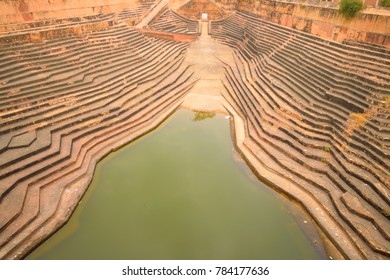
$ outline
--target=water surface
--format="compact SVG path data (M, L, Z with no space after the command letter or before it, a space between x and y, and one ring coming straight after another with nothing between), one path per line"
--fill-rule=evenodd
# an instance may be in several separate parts
M130 144L105 158L97 166L93 180L81 203L68 223L28 257L30 259L317 259L326 257L319 246L315 247L289 213L288 201L258 181L234 151L230 135L229 120L222 115L200 114L180 109L155 131Z

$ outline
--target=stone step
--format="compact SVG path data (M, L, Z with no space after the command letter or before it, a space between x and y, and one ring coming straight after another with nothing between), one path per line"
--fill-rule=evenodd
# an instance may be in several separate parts
M293 165L289 167L288 167L285 165L284 170L295 170L294 165ZM264 144L265 143L271 144L273 142L270 142L264 141L264 138L261 138L263 139L259 141ZM324 184L319 185L317 184L319 186L327 186L331 185L329 181L326 185L326 183ZM316 185L313 180L312 182L311 180L310 185ZM315 178L315 176L311 175L312 176L308 176L311 178ZM280 156L276 157L280 159L282 157ZM298 176L299 174L295 172L296 174L294 175ZM270 150L269 146L266 150ZM272 152L273 155L275 155L275 152ZM282 161L285 163L283 164L286 164L286 161ZM257 131L259 131L258 129ZM300 172L302 172L301 170ZM313 192L312 190L311 192Z
M136 86L134 90L140 82L146 83L147 82L154 79L157 81L163 80L167 78L171 72L177 69L174 65L181 62L182 58L179 57L178 59L174 60L169 64L164 65L161 69L158 67L154 67L154 72L146 72L142 73L141 69L137 69L141 71L137 73L140 77L138 80L133 81L129 80L129 84L126 89L120 96L126 96L127 92L132 91L131 87L129 88L132 84ZM100 91L99 96L103 96L103 103L99 104L96 100L90 97L87 98L87 103L82 104L81 105L79 101L74 109L66 108L65 112L69 115L67 116L64 115L63 120L68 122L72 120L73 111L77 110L78 108L87 108L91 106L94 106L90 108L102 108L97 110L98 114L102 113L107 112L107 108L111 108L112 111L113 102L125 102L118 100L118 96L113 99L107 99L110 95L111 88L107 93ZM64 121L58 120L53 120L52 118L50 125L52 127ZM82 116L89 112L91 109L86 110L82 113L77 115L78 123ZM9 164L7 162L7 165L3 165L1 173L5 174L7 172ZM24 164L27 164L28 160L23 160ZM23 170L26 166L24 165L20 167ZM27 149L27 151L31 154L31 149ZM15 167L13 166L11 170L15 171ZM136 79L136 74L131 77ZM24 159L25 156L22 154L21 158ZM0 179L1 178L6 175L0 175ZM122 88L121 91L126 88ZM4 156L8 156L5 153ZM14 162L13 160L8 162Z
M116 76L118 72L119 74L121 69L122 69L127 72L128 67L126 62L127 56L123 57L125 58L120 58L116 60L119 62L118 66L123 65L119 68L118 69L116 65L115 67L115 60L111 62L110 66L110 70L113 74L114 73L114 71ZM104 71L103 71L99 69L96 71L99 72L99 75L95 77L93 81L96 88L96 83L98 86L100 82L101 83L97 77L102 77ZM45 97L46 102L51 106L54 101L55 103L55 100L48 100L48 94L44 92L43 88L42 91L41 95ZM40 101L38 105L40 109L45 105ZM141 65L134 67L142 69ZM31 109L30 103L28 107L27 111ZM144 59L144 57L140 57L137 59ZM80 88L77 88L78 93L80 90ZM56 95L56 99L58 100L58 95ZM91 73L87 74L91 76ZM18 106L22 106L19 103ZM19 111L16 113L20 113L20 109ZM15 113L16 112L12 113L15 114ZM20 118L21 117L17 118L20 119ZM6 116L8 115L3 115Z
M169 9L166 9L161 15L154 19L152 21L148 26L150 29L158 31L167 32L177 33L194 34L199 34L199 22L194 20L187 19L181 16Z
M79 59L85 59L84 67L89 67L86 69L92 69L95 64L99 62L105 60L97 59L99 60L93 59L96 56L101 56L102 52L107 54L107 51L101 50L97 46L97 48L94 47L87 52L81 50L80 53L86 53ZM128 50L123 49L119 49L114 52L110 51L113 55L112 56L113 58L122 56L126 56L135 46L131 47L133 48L128 48ZM20 93L18 94L12 94L12 96L8 96L7 99L8 100L11 98L21 96L26 96L21 91L26 89L19 85ZM72 70L72 68L66 68L62 67L61 73L66 73ZM33 85L28 84L30 88L36 87L36 84L42 86L42 82L38 81ZM74 69L77 71L83 64L78 64ZM44 75L46 76L38 80L46 80L50 76ZM58 80L65 79L61 76L60 79L54 79L54 83L57 83ZM74 73L67 76L71 77L75 75ZM37 76L32 78L36 80L37 80ZM107 56L107 59L110 59L110 56ZM105 42L103 45L107 45ZM8 88L2 88L3 90ZM139 50L140 52L144 50ZM64 64L68 66L70 65Z
M320 112L323 111L324 108L327 108L323 106L325 105L320 103L318 104L320 105L318 105L320 109L321 110L316 112ZM271 73L278 70L277 69L274 64L269 72ZM285 83L288 79L288 76L286 76L287 78L284 79L284 81ZM335 120L333 116L335 115L333 113L332 115L333 121ZM371 145L371 143L366 143L368 144L364 144L367 145ZM378 148L377 151L377 152L381 152ZM344 127L343 126L342 124L340 128ZM279 77L280 73L280 71L278 75ZM339 130L342 131L343 131L343 129ZM326 122L325 118L324 121ZM276 86L278 86L277 83ZM281 88L282 90L284 89L282 88ZM297 93L299 92L297 91L296 91ZM305 112L306 111L302 112L305 113ZM364 136L367 137L367 135ZM287 93L289 92L284 92ZM375 143L375 138L374 141ZM311 102L310 104L312 104Z
M46 227L48 222L47 223L47 219L48 219L54 215L55 211L46 211L48 212L46 216L42 215L35 219L33 223L29 223L29 227L33 225L34 223L34 227L39 228ZM156 114L156 111L158 111L160 115L164 110L167 110L166 106L173 106L172 103L173 102L177 103L183 93L180 93L181 89L179 92L179 98L175 97L175 99L171 101L169 101L170 99L167 94L163 94L164 98L168 103L162 109L161 107L163 106L158 105L154 107L155 108L149 112ZM150 114L146 116L148 117L143 117L137 121L135 123L134 121L128 122L130 125L134 127L140 121L144 122L149 120L153 120L155 118L151 118ZM110 139L108 142L111 143L111 139L116 140L117 140L117 137L112 135L105 134L101 134L102 136L104 135L106 139ZM59 185L61 190L63 191L66 187L67 186L60 183ZM122 130L124 132L128 132L130 129L126 127L123 127ZM116 134L119 134L121 132L117 129L111 129L111 131L116 131ZM187 91L189 90L188 85L181 90ZM103 144L107 142L107 140L99 139ZM80 164L80 167L84 167L89 166L86 164ZM108 145L106 144L106 149L113 149ZM12 251L13 248L6 248L7 251ZM53 205L53 207L57 207L58 203ZM16 236L12 238L21 238L18 236ZM73 181L68 179L67 182L71 182ZM133 134L137 132L133 130ZM77 181L77 178L72 179ZM62 209L65 207L62 207L58 209ZM172 94L172 90L168 90L171 92ZM174 105L175 108L178 105ZM88 159L84 158L84 161ZM81 172L84 174L87 172ZM61 186L65 186L62 189ZM66 190L65 193L69 193ZM19 242L15 243L19 245ZM107 152L103 153L106 154ZM80 177L80 175L77 176ZM32 233L34 233L33 230ZM160 103L163 104L165 103ZM47 189L46 187L45 190Z
M129 58L129 54L126 53L122 55L124 57L120 57L116 60L121 61L122 61L122 64L124 64L123 59L127 59L128 56ZM139 53L139 57L143 58L148 57L152 54L156 54L158 52L149 52L149 55L144 55L143 53ZM45 99L47 99L48 94L43 92L45 91L45 89L44 87L38 91L40 94L41 95L45 96ZM55 92L58 92L58 82L52 82L49 84L54 84L57 86ZM87 69L93 69L95 70L93 71L101 71L100 69L94 69L97 67L91 67ZM25 92L27 91L23 90L24 93L23 98L25 98L27 93ZM87 75L91 75L91 73L95 73L93 72L91 72ZM86 76L85 76L81 79L86 79ZM85 71L83 68L81 71ZM74 82L70 83L73 85ZM138 53L132 53L134 54L138 54ZM35 89L34 93L36 91L36 87ZM69 83L68 81L67 84ZM111 62L113 62L112 60ZM105 64L107 64L106 62Z
M278 127L284 127L283 122L274 130L275 119L269 119L270 114L267 114L262 110L267 107L274 111L288 101L284 98L281 103L275 103L275 94L272 102L263 100L255 85L256 76L264 76L263 71L257 71L245 62L253 60L253 49L245 54L241 49L236 54L237 58L235 67L231 68L226 67L227 79L224 84L229 96L228 100L235 107L239 107L239 111L246 117L248 137L260 144L268 146L262 150L275 156L277 150L282 153L274 159L280 161L282 168L307 181L310 185L317 186L330 194L334 197L332 204L336 203L337 211L333 212L333 216L343 220L348 224L352 224L351 230L355 240L359 240L359 245L364 255L370 258L377 257L376 252L386 257L388 253L386 246L387 234L382 234L375 231L370 232L371 228L363 232L355 223L359 219L349 212L345 212L340 200L341 194L347 192L353 192L354 196L364 198L373 207L371 215L360 220L360 224L367 224L366 229L371 222L377 225L383 221L387 221L389 200L388 192L377 191L381 188L359 188L368 178L372 179L372 176L365 179L358 175L355 170L347 169L344 163L344 159L335 160L333 155L338 154L340 150L331 151L327 157L327 161L322 167L309 158L318 156L313 149L303 150L302 141L297 141L288 134L282 133ZM307 170L304 175L295 171L295 164L300 164ZM268 87L268 93L272 92L272 86L271 82ZM331 191L330 186L340 186ZM320 182L326 178L329 182ZM313 172L321 174L316 177ZM289 158L282 161L283 156ZM358 171L364 173L364 168ZM337 188L340 192L335 195ZM313 173L307 177L306 173ZM265 108L262 104L268 104ZM377 210L382 211L381 215ZM270 72L275 69L270 68ZM300 118L296 121L300 123ZM294 113L302 112L299 110ZM305 151L309 150L309 154ZM382 233L386 231L382 229Z
M323 149L324 146L325 148L325 145L329 145L331 143L323 142L322 141L322 145L317 145L318 148ZM302 143L301 138L297 139L299 138L293 138L297 141L303 144L303 141ZM278 125L280 125L279 130L281 126L282 127L283 127L282 123L284 122L279 120ZM246 76L241 73L239 76L241 77ZM259 103L261 109L264 106ZM310 144L310 146L313 146L313 144ZM370 181L374 181L372 178ZM307 143L306 145L304 144L307 148ZM333 148L332 151L329 152L333 152ZM387 197L387 200L389 203L388 199ZM256 95L256 93L253 94ZM305 137L305 135L302 136ZM303 152L301 151L300 151L301 153ZM253 86L253 81L252 84ZM258 106L257 108L259 108ZM295 126L294 124L293 126ZM289 135L291 135L290 133ZM367 183L367 180L366 181Z
M279 145L283 146L283 142L287 143L289 147L286 147L285 150L289 150L290 153L294 153L294 149L299 152L295 154L295 158L299 158L303 152L303 148L297 148L294 139L290 139L288 135L283 134L278 137L276 130L272 130L272 134L271 137L275 138L280 143ZM368 194L364 196L370 198L368 199L374 198L375 200L374 206L378 206L382 204L385 205L379 209L386 209L386 203L381 202L381 199L377 197L375 193L370 191L370 188ZM318 161L324 158L328 154L321 150L321 153L317 153L317 155L313 155L313 159L315 159ZM310 165L310 159L300 159L299 162L305 164L305 166L313 169ZM234 76L236 80L240 79L243 75L240 73ZM241 91L244 92L250 92L251 90L247 87ZM262 120L260 126L265 125L264 118L260 117ZM259 110L257 105L248 106L255 108L257 112ZM338 169L333 167L333 171ZM327 161L328 165L332 162ZM246 107L250 104L246 103ZM321 172L321 170L317 170L317 172ZM313 162L314 166L317 163ZM270 130L269 127L266 131Z
M385 57L377 52L362 52L362 50L354 47L349 47L346 45L331 41L325 40L317 36L301 31L282 26L272 22L266 21L258 17L247 12L241 12L236 13L237 17L244 17L248 22L248 20L253 24L257 25L261 24L273 29L275 32L279 32L290 34L295 34L295 35L310 41L315 42L319 45L327 46L331 50L337 50L338 53L343 54L348 58L352 59L354 58L361 59L359 58L368 59L374 61L380 65L389 68L389 58Z
M39 165L41 165L43 169L39 172L35 171L34 174L42 177L44 174L43 170L51 170L47 168L49 168L53 169L54 167L54 174L59 173L56 171L59 167L59 163L55 163L55 162L52 163L42 162L42 160L33 166L35 168ZM74 126L72 126L68 128L68 130L70 129L76 132L79 131L79 133L81 133L85 134L85 132ZM127 115L129 115L131 110L125 108L132 105L130 104L126 105L123 111ZM153 92L157 92L159 94L157 95L169 96L169 94L165 94L164 91L153 90ZM170 79L166 79L166 83L174 85L176 82L171 77L171 82ZM79 126L83 126L87 128L91 126L88 123L84 122L80 122ZM31 171L24 169L20 171L30 176L31 172ZM99 125L99 126L103 124L103 123L104 122L100 121L98 122L94 122L94 126ZM91 128L105 136L104 131L99 132L101 129L96 130L96 129ZM133 104L142 104L142 102L140 103L140 102L136 100L131 103ZM115 123L111 121L107 128L109 128ZM70 137L71 134L68 133L64 135L62 131L63 136L68 137ZM184 78L184 82L189 79L187 74L187 78L185 75ZM91 135L91 139L95 139L97 135ZM105 114L104 115L105 118L109 118L109 115ZM117 111L114 116L119 116ZM66 147L70 147L70 145L66 145L62 143ZM132 111L137 111L137 109L132 109ZM169 88L170 92L175 92L173 91ZM163 85L162 85L157 88L159 88L163 87ZM60 143L64 141L56 141ZM160 102L155 102L156 105ZM179 84L183 83L179 81ZM120 123L120 121L115 121ZM62 168L58 170L63 170ZM126 104L126 102L122 103ZM60 156L63 157L64 155ZM72 166L74 165L69 165Z

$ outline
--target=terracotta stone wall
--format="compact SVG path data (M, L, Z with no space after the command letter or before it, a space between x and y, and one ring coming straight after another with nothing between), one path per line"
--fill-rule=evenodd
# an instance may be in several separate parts
M228 11L236 10L236 5L237 7L238 1L236 0L215 0L213 1L225 10Z
M390 16L376 14L372 12L363 12L352 20L347 20L339 15L336 8L316 6L295 2L287 2L263 0L193 0L180 8L178 12L189 18L200 19L201 13L205 12L209 14L209 19L217 19L224 16L224 10L232 10L237 9L254 13L267 20L329 39L339 41L348 38L382 45L390 46ZM142 2L142 0L96 0L92 1L86 0L5 0L0 2L0 24L4 24L56 18L77 17L95 14L100 12L107 13L119 11L132 5ZM368 4L378 0L365 0Z
M193 0L178 9L177 12L185 17L198 20L201 19L201 14L203 13L207 13L208 15L208 19L212 20L219 19L223 18L224 14L225 14L224 11L213 2L209 0Z
M379 1L377 0L365 0L364 3L366 6L372 6L374 7L378 5Z
M390 47L390 16L383 15L365 12L358 14L353 20L347 20L339 14L336 8L323 7L313 6L296 3L278 2L266 0L238 0L237 9L257 14L262 18L276 23L313 34L324 38L342 42L345 39L352 39L386 46Z
M141 0L95 0L91 1L87 0L6 0L4 1L0 1L0 24L4 24L20 22L26 22L36 20L40 20L56 18L74 17L78 17L95 14L100 12L107 13L119 11L125 8L131 7L131 5L143 1Z

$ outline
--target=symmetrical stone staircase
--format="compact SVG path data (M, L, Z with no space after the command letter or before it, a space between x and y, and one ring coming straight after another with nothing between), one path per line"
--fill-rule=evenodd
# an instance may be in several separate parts
M87 16L82 19L60 19L20 26L0 36L0 259L21 258L65 223L79 202L91 179L96 163L107 154L152 129L176 108L193 85L192 68L183 62L189 44L148 37L129 26L135 24L136 9L129 9L118 13ZM223 94L233 113L243 120L245 136L243 146L255 160L252 164L262 166L268 182L301 203L345 258L390 259L390 174L389 170L390 132L390 50L381 47L350 41L338 44L264 21L249 13L238 12L222 20L211 22L211 35L219 41L235 49L233 65L223 64L225 71ZM198 23L167 10L148 26L156 31L198 34ZM156 1L144 1L146 10ZM41 34L35 41L34 33Z
M87 32L78 37L59 38L38 43L2 43L0 55L0 242L0 259L13 259L22 257L65 223L84 193L91 179L97 161L105 155L154 128L175 109L194 82L191 67L182 63L189 44L147 37L125 24L119 23L102 30Z
M166 9L157 17L150 23L148 27L152 30L160 31L165 32L179 33L190 34L195 34L193 35L199 34L199 22L196 20L188 19L180 15L169 9Z
M291 194L298 190L306 196L292 196L305 207L333 243L346 258L390 259L390 156L390 51L384 48L350 41L341 44L324 40L314 36L264 21L249 13L238 12L226 19L212 22L211 35L222 43L235 48L235 66L225 65L226 75L223 95L237 114L245 121L245 139L243 143L264 170L268 171L287 182L278 186L282 192ZM271 183L278 180L268 177Z

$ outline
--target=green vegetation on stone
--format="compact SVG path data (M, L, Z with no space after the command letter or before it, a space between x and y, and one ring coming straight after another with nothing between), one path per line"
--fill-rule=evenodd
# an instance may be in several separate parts
M380 6L390 8L390 0L381 0L380 2Z
M345 17L345 18L350 19L356 16L358 12L359 12L364 9L363 2L360 0L341 0L339 4L339 13ZM388 1L390 0L385 0Z
M216 114L212 112L205 112L197 111L199 112L195 112L195 115L193 121L201 121L208 118L214 118Z

